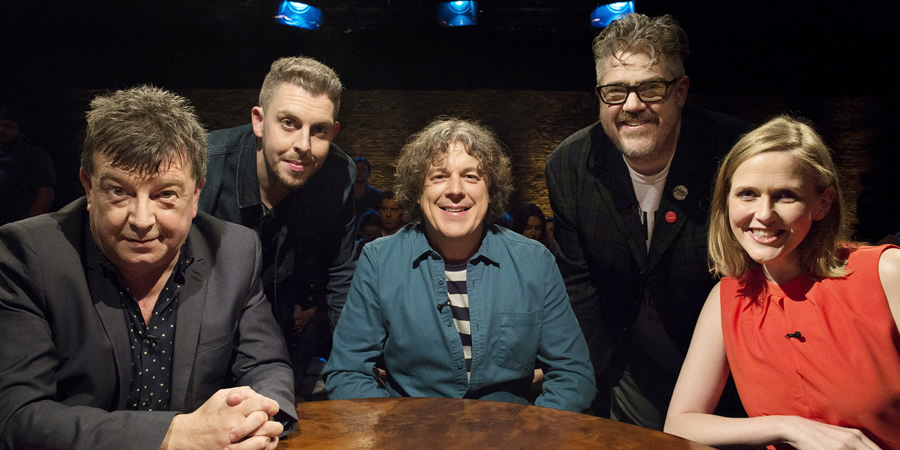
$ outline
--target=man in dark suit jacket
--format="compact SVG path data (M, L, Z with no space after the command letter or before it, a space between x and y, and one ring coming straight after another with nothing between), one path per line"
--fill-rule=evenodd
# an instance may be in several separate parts
M259 241L252 231L196 212L205 173L206 136L184 98L147 86L96 98L90 106L80 177L87 195L57 212L0 227L0 408L0 448L223 448L239 442L246 448L274 448L280 434L296 425L291 372L285 348L259 282L261 257Z
M688 50L687 36L670 15L651 19L641 14L631 14L610 24L594 41L601 120L569 137L547 158L546 177L556 224L555 237L559 247L558 261L574 309L588 343L597 378L599 395L595 408L596 414L661 430L670 398L701 307L714 281L708 270L706 244L709 192L718 160L732 145L746 126L736 119L685 105L690 80L684 73L683 60Z

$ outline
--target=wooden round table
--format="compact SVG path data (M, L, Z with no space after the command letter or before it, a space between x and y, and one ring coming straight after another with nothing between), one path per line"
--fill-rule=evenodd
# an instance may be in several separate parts
M490 401L436 398L381 398L307 402L297 404L299 427L279 444L278 449L359 449L363 448L424 449L432 450L448 448L503 449L549 448L596 449L706 449L710 447L657 431L592 416L548 408Z

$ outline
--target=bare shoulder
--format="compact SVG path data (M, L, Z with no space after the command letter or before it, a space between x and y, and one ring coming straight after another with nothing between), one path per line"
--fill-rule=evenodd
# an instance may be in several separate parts
M900 283L900 248L894 248L892 247L885 250L881 255L878 266L879 276L883 285L892 282Z
M890 308L895 321L900 329L900 248L889 248L884 251L880 257L878 267L880 280Z
M721 296L720 292L721 280L714 285L709 294L707 298L705 303L704 308L710 310L715 313L720 313L721 309Z
M721 323L721 305L720 286L721 282L718 282L711 290L706 300L702 309L695 328L695 339L698 333L706 334L706 338L716 337L721 338L722 334Z

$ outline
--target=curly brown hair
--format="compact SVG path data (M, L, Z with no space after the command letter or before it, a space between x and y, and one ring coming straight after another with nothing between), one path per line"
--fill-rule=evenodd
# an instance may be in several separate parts
M439 165L447 155L450 146L455 143L461 143L468 153L480 162L480 168L484 174L491 202L485 217L485 225L493 224L504 213L513 189L510 159L506 154L501 143L492 131L476 122L455 118L439 117L433 121L420 131L412 135L401 151L396 172L395 195L403 210L409 213L414 222L419 223L424 219L419 200L424 190L426 173L434 165Z

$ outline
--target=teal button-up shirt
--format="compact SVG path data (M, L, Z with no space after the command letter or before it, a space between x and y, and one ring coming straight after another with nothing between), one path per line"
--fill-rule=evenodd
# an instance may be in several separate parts
M443 260L427 241L422 226L408 225L397 234L370 242L363 249L343 313L335 331L333 350L325 368L326 388L330 399L400 396L466 398L527 403L536 361L545 366L545 381L535 405L580 412L588 408L596 392L593 372L584 338L569 303L564 284L553 257L543 245L500 227L489 227L477 253L468 261L466 282L469 302L473 356L471 378L468 382L462 344L449 308L437 308L449 298ZM371 371L376 364L388 371L387 388L379 387Z

